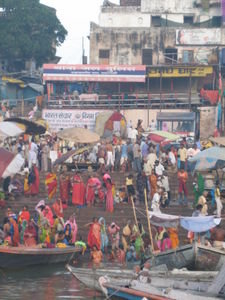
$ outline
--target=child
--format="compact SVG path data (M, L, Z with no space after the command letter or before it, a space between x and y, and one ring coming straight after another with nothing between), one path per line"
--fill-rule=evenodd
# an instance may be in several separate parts
M92 251L91 252L91 257L94 264L100 264L102 260L103 256L102 251L97 249L97 248L98 247L94 246Z

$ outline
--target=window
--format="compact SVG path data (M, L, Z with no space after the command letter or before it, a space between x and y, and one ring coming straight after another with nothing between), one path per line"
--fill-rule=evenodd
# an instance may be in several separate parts
M153 27L160 27L161 25L161 17L159 16L151 16L151 23Z
M142 64L145 65L152 65L152 49L142 49Z
M221 20L222 22L221 16L214 16L212 19L212 26L215 27L220 27L221 25Z
M164 53L165 59L165 63L170 64L176 64L177 62L177 49L175 48L168 48L166 49L165 50L165 55Z
M109 58L109 50L105 50L101 49L99 51L99 58Z
M192 63L194 58L193 51L194 50L184 50L183 53L182 62L185 64Z
M110 52L110 50L104 49L100 49L99 52L99 64L109 64Z
M184 16L184 24L189 24L189 25L193 24L193 16Z

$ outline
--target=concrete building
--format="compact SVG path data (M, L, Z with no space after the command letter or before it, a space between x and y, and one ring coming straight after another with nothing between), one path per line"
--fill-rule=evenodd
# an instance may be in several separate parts
M119 6L107 0L103 4L99 16L99 24L91 23L90 34L90 64L131 65L136 65L143 64L148 66L147 73L147 79L145 88L152 93L160 93L160 97L167 98L167 94L172 92L181 93L186 92L185 99L193 103L199 104L200 100L199 94L200 90L212 90L216 89L218 73L218 68L220 52L225 45L225 29L222 22L222 17L221 0L141 0L121 0Z

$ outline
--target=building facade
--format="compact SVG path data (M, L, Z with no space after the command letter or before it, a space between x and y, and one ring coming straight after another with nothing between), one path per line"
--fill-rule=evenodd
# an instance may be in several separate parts
M143 64L147 66L147 80L146 89L152 93L162 93L166 94L176 91L177 93L184 92L191 95L184 98L194 98L198 103L201 97L198 96L201 90L215 90L217 83L219 61L221 57L222 50L225 46L225 28L223 25L222 0L187 0L183 1L177 0L121 0L120 5L116 5L108 1L104 1L103 5L100 12L98 24L91 23L90 36L90 64L129 65L138 65Z

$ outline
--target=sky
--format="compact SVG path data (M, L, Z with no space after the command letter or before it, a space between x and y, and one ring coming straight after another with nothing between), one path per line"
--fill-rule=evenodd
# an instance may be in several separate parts
M40 2L56 9L57 11L57 16L63 25L67 30L68 34L66 39L62 46L57 49L57 55L61 57L60 63L71 64L78 64L82 63L82 36L84 40L85 54L89 56L89 41L87 37L90 31L90 22L92 21L98 24L98 18L100 11L100 7L104 0L41 0ZM120 0L113 0L111 1L118 4Z

